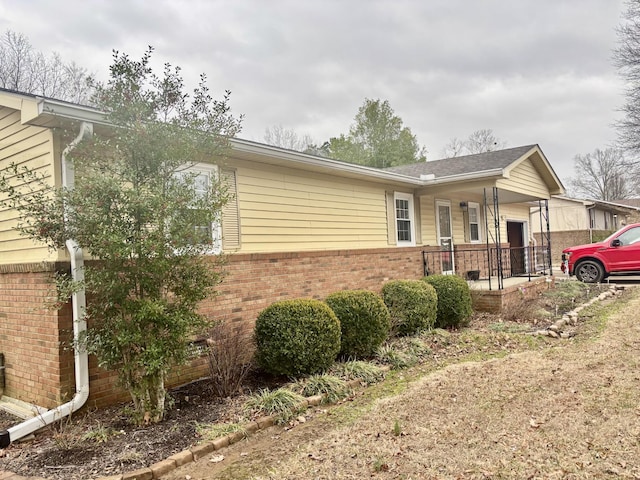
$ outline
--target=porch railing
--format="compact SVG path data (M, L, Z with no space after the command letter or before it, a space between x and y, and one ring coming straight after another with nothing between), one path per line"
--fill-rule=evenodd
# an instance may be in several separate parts
M491 289L491 279L497 279L497 289L502 288L501 280L513 277L528 277L551 274L551 266L548 246L504 247L491 246L482 248L462 248L423 250L424 275L441 274L455 274L462 277L466 280L489 280Z

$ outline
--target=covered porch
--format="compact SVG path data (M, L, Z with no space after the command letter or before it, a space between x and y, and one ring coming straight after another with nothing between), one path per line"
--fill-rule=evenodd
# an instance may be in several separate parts
M418 178L424 183L412 192L418 200L415 217L420 221L420 235L424 275L442 274L457 275L469 282L475 291L491 294L519 289L520 282L547 284L546 278L552 276L548 199L564 192L564 187L538 145L526 145L507 149L395 167L393 171ZM543 232L540 239L533 236L535 221L537 231ZM531 217L532 207L537 207L538 218Z
M481 187L476 191L467 187L463 194L470 199L482 196L479 212L469 211L471 202L459 201L459 212L452 212L456 206L436 204L436 219L439 246L425 246L422 253L424 275L441 274L455 274L474 284L477 289L500 290L522 281L529 281L541 276L553 276L550 235L548 201L528 194L502 189L494 185ZM459 215L463 216L464 242L457 243L451 231L452 218ZM540 226L536 229L543 232L538 241L532 236L532 225L534 221ZM537 205L537 218L527 215L533 205ZM500 210L506 206L510 206L505 216ZM449 195L455 195L457 190L449 188ZM520 214L514 205L521 209Z
M449 207L455 212L449 212L436 201L436 223L439 245L424 247L422 253L424 275L443 274L457 275L466 280L472 290L473 306L475 310L496 313L507 310L513 304L537 297L543 291L553 287L554 283L550 236L548 200L537 195L498 186L491 181L474 187L448 188L448 195L464 199ZM463 231L462 242L456 243L461 235L446 237L448 217L462 216ZM478 202L480 212L471 212L469 206L479 196L482 200ZM537 241L532 234L534 221L537 230L544 232ZM537 216L530 216L531 206L536 206Z

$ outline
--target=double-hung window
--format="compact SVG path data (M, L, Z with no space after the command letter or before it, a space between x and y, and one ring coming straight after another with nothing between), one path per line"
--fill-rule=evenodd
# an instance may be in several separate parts
M469 239L471 243L479 243L481 240L480 217L480 207L478 203L470 202L468 204L468 217L469 235Z
M402 246L411 246L415 245L415 225L414 214L413 195L399 192L395 192L394 195L396 234L397 245Z
M217 166L200 163L189 165L175 175L179 177L184 178L188 176L191 180L196 196L199 200L205 199L210 192L212 186L216 180L218 175ZM206 245L210 246L207 253L218 254L221 250L221 240L222 236L221 229L221 225L219 220L212 221L212 223L194 226L193 237L195 244Z

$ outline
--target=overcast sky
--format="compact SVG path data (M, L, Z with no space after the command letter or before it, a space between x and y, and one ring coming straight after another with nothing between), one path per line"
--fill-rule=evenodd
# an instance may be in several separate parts
M246 115L240 137L263 142L266 127L278 125L312 137L318 143L347 131L365 98L386 100L428 150L428 159L442 158L443 149L452 137L464 138L475 130L489 128L510 147L538 143L564 183L573 173L573 155L611 146L616 137L613 125L623 100L622 83L610 61L624 0L186 0L0 0L0 29L24 33L38 51L58 51L65 61L75 61L106 80L113 48L139 59L148 44L155 47L155 60L181 66L189 84L194 86L199 73L206 73L215 97L230 89L233 112Z

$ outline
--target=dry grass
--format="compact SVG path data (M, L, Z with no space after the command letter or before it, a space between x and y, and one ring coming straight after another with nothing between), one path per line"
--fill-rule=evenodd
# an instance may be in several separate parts
M390 392L377 391L378 400L351 404L350 418L341 407L303 428L256 438L253 447L239 447L252 452L239 463L222 466L217 478L292 479L344 479L372 477L386 479L589 479L640 478L640 369L640 326L636 313L640 308L640 291L636 290L628 303L615 300L598 311L587 312L591 317L585 330L591 336L555 343L555 347L535 349L485 361L456 363L412 381L401 381L405 371L384 383L370 388L397 390ZM194 478L200 478L197 463L187 471ZM605 324L603 309L615 312ZM185 472L179 469L172 478L184 478Z

